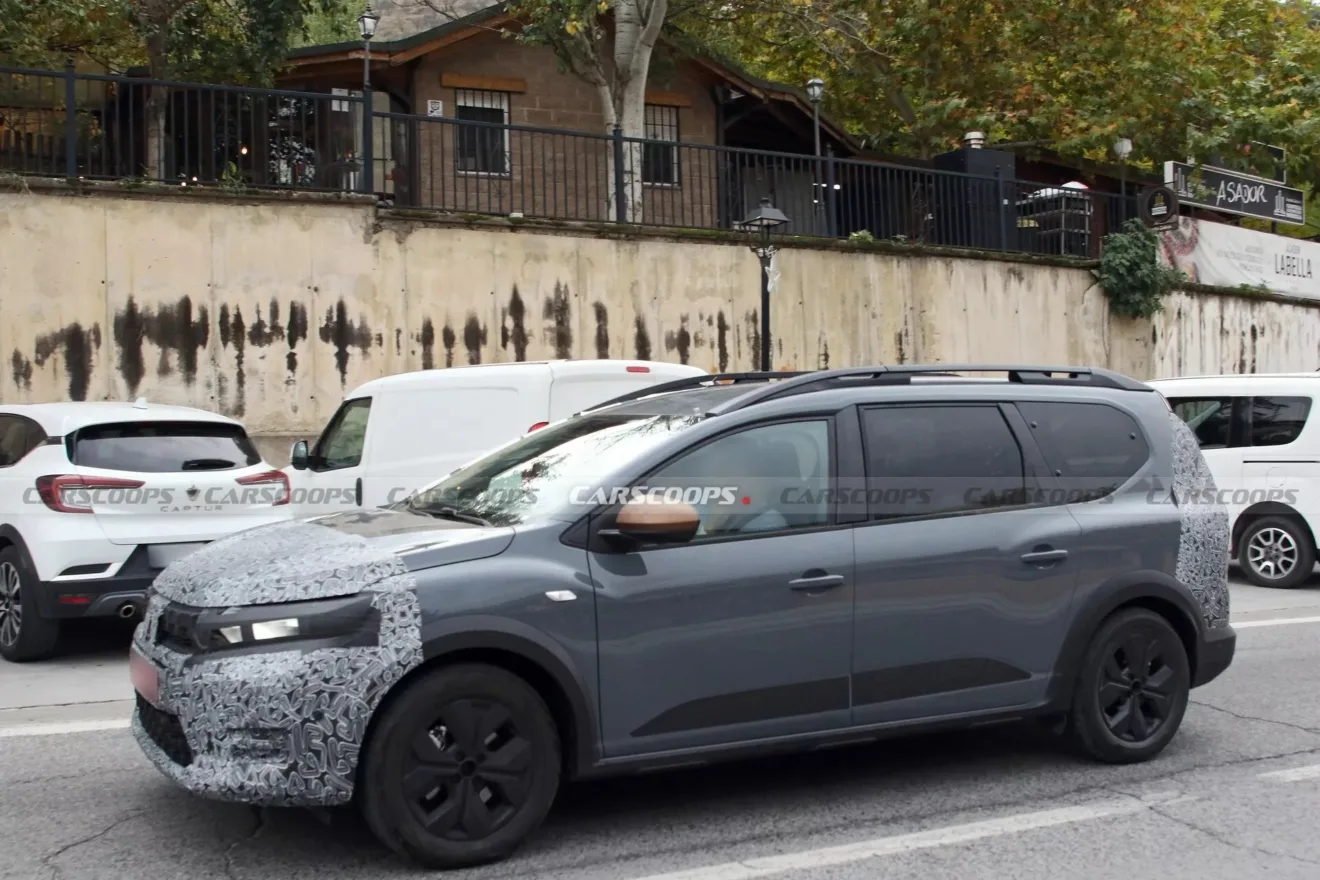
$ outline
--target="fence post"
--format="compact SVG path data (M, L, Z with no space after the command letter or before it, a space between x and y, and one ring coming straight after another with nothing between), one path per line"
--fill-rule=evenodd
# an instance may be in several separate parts
M999 251L1007 251L1005 201L1003 193L1003 185L1001 169L997 167L994 170L996 209L994 216L998 231Z
M66 171L66 179L77 179L77 101L75 65L74 59L71 57L66 60L64 75L65 89L65 131L66 149L65 153Z
M370 195L374 193L374 183L373 179L374 165L374 136L373 91L369 86L364 86L363 95L363 114L362 118L363 138L362 160L363 164L362 193Z
M827 235L832 238L837 237L837 220L835 194L836 168L832 145L828 145L826 151L826 190L824 202L826 210L826 227Z
M613 163L614 167L613 172L615 195L615 223L625 223L628 216L627 205L628 200L625 188L624 160L625 154L621 126L616 122L612 132Z

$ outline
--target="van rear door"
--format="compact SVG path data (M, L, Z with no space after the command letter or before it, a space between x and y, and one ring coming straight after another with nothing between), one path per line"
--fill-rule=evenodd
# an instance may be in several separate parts
M455 370L450 381L431 387L391 389L373 414L373 439L364 476L364 505L370 507L400 502L410 493L524 435L535 424L547 421L548 376L542 371L530 369L515 374L492 367L488 370Z

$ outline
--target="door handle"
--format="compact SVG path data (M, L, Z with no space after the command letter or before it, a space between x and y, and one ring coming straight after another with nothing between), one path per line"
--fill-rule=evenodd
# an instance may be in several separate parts
M1045 565L1066 560L1069 554L1067 550L1050 549L1046 550L1039 550L1024 554L1020 557L1022 562L1033 565Z
M845 580L842 575L834 575L823 574L806 576L790 581L789 585L792 590L802 592L818 592L842 586Z
M362 478L358 477L355 482L355 502L356 506L362 506L363 483Z

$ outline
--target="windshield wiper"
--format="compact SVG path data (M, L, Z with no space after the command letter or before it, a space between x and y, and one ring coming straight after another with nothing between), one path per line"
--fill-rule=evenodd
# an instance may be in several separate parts
M199 470L212 470L227 469L235 467L236 463L230 460L215 458L203 458L197 459L185 460L182 464L182 470L186 471Z
M409 508L414 512L419 513L437 518L458 521L486 527L490 527L492 523L485 519L474 514L458 510L452 507L444 506L435 508L417 507Z

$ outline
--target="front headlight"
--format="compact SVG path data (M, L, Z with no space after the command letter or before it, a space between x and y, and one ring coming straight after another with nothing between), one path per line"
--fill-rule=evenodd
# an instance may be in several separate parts
M338 598L266 605L243 606L203 611L197 619L195 638L197 647L204 651L250 646L258 648L275 647L287 642L310 643L315 647L371 645L377 643L380 623L378 612L373 606L371 593Z
M261 641L297 637L300 631L299 619L295 618L287 618L278 620L255 622L248 627L232 626L219 628L219 635L229 644L234 645L252 641Z

